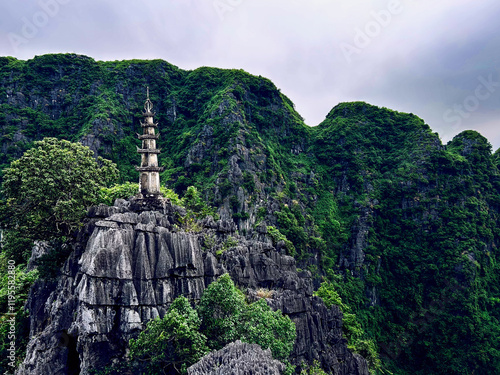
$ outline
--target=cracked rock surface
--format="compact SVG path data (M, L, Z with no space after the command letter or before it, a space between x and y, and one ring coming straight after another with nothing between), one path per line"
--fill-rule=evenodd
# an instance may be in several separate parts
M284 364L276 360L273 360L272 355L269 349L264 351L258 344L243 343L239 340L229 344L220 350L212 352L204 357L198 362L187 369L188 375L237 375L256 374L279 375L283 374L285 370Z
M350 352L341 331L342 313L336 306L328 310L319 298L312 295L313 289L309 272L297 272L294 259L276 249L267 235L257 232L251 239L239 236L232 221L205 219L196 233L179 230L175 218L183 209L167 204L157 211L137 209L126 201L117 201L113 207L99 206L90 210L87 223L73 246L73 251L62 268L62 274L53 282L38 280L32 289L27 304L30 314L31 329L26 358L17 371L18 375L52 374L56 375L77 374L87 375L91 369L100 369L112 363L122 362L127 354L127 345L130 338L135 338L149 320L164 316L171 302L182 294L195 303L199 300L205 288L219 276L227 272L239 287L247 290L250 299L257 299L257 289L264 288L272 290L272 296L267 300L272 309L280 309L296 323L297 338L291 358L292 363L319 361L324 369L336 375L351 374L368 375L366 360ZM220 356L233 358L236 351L243 361L242 369L256 359L267 355L265 351L254 350L254 346L239 343L221 350ZM252 371L253 374L279 374L281 367L269 358L269 372ZM215 357L212 352L191 374L202 374L203 363L212 363ZM212 374L226 372L205 372Z

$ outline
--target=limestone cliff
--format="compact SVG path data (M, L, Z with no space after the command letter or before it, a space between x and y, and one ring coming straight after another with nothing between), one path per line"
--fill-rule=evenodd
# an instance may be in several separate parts
M166 168L161 181L182 196L190 185L196 186L205 201L217 209L227 231L205 228L203 233L189 234L210 249L201 252L204 265L202 288L216 276L206 274L205 261L231 271L238 259L233 248L218 257L209 245L212 232L219 248L227 236L238 237L240 246L251 254L252 240L270 244L264 233L254 230L259 223L275 227L275 243L286 237L287 254L294 255L299 267L311 270L316 288L324 276L333 282L347 308L361 320L364 332L359 350L371 339L386 371L404 374L499 373L500 301L499 260L500 239L500 150L493 155L487 139L473 131L464 131L445 145L422 118L359 102L337 104L319 126L306 127L291 101L267 79L240 71L204 67L187 72L163 61L95 61L88 57L70 54L38 56L28 62L0 56L0 167L6 167L34 142L48 136L79 141L118 164L123 181L137 181L137 138L145 87L149 86L161 126L158 147L163 149L158 163ZM67 265L61 286L39 283L30 301L34 335L41 335L52 321L44 301L57 302L55 288L73 297L84 273L79 263L87 242L83 235ZM65 304L69 322L47 331L51 335L71 326L73 311L68 298ZM78 355L81 340L60 334L61 339ZM241 240L228 225L233 222L248 241ZM126 343L122 331L114 329L118 338L112 343ZM89 224L87 236L99 229ZM268 285L259 279L256 285Z
M237 375L242 375L250 373L272 375L279 375L284 372L285 366L280 362L272 359L271 351L269 349L265 351L261 349L259 345L242 343L240 340L229 344L221 350L211 353L195 364L188 369L188 375L222 375L226 374Z
M262 226L250 240L239 236L232 221L215 221L209 217L202 222L199 232L187 232L180 230L176 223L176 216L183 213L181 208L168 204L161 211L144 211L136 208L127 201L117 201L114 207L100 206L92 209L85 227L81 232L72 253L64 265L62 274L54 284L38 281L32 289L28 304L31 315L31 330L26 359L17 372L18 375L37 374L88 374L90 370L121 361L126 356L128 339L136 336L148 320L164 315L170 303L179 295L184 295L194 301L199 300L206 286L227 271L239 286L247 289L250 298L256 298L256 290L263 287L274 291L268 302L273 308L280 309L296 323L297 339L292 355L292 362L319 360L325 369L335 374L368 374L366 361L348 350L341 333L342 315L338 308L327 309L319 298L312 295L313 289L309 272L297 272L294 258L283 254L273 246Z

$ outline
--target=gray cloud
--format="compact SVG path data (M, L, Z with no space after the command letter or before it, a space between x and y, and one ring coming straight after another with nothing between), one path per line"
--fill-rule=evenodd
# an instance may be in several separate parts
M48 52L77 52L102 60L141 58L162 58L184 69L193 69L200 66L215 66L225 68L242 68L251 73L268 77L296 104L297 109L310 125L319 124L334 105L342 101L364 100L374 104L420 115L446 141L462 130L474 128L489 138L495 148L500 147L500 87L493 90L486 99L486 90L475 103L475 92L482 79L500 80L500 45L499 28L500 4L495 0L443 0L438 3L427 0L376 0L368 3L364 0L333 2L329 0L272 0L148 0L140 2L81 0L26 0L22 2L5 2L0 17L0 53L25 59ZM38 27L33 35L23 36L24 22L44 21L40 13L47 13L47 22ZM10 42L14 33L27 41L16 47ZM49 15L47 5L53 4L58 10ZM461 114L455 110L456 105L469 108Z

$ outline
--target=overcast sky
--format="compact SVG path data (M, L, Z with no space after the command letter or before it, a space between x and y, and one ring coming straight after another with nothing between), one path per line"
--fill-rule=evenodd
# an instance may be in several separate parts
M161 58L183 69L194 69L201 66L228 68L241 68L253 74L268 77L293 101L308 125L315 126L323 120L332 107L341 102L359 100L420 116L439 134L444 143L464 129L476 129L489 139L495 149L500 148L500 0L372 0L144 0L140 1L116 0L2 0L0 7L0 54L26 59L45 53L70 52L87 55L97 60L146 59Z

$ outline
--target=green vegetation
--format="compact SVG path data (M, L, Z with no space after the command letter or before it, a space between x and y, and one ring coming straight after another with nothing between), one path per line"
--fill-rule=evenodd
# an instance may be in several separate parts
M179 297L173 302L165 316L161 319L157 318L149 322L136 340L130 340L130 358L136 362L131 365L136 367L134 371L145 371L149 374L184 373L189 366L197 361L211 349L220 349L229 343L238 340L258 344L264 349L270 348L274 358L284 360L290 355L296 336L294 323L289 318L282 315L281 311L272 311L263 298L251 304L246 304L244 295L234 284L227 273L208 286L196 310L192 308L188 300L184 296ZM143 366L138 362L145 362Z
M289 317L283 315L280 310L272 311L264 298L262 298L257 301L249 305L243 310L240 319L240 339L245 342L258 344L264 349L270 348L274 358L284 361L287 360L294 346L296 335L295 326Z
M34 143L35 147L29 150L20 158L12 162L10 167L4 170L2 191L6 200L6 209L1 218L1 223L4 228L15 230L26 238L41 240L49 240L70 234L82 225L82 220L90 206L96 204L99 200L100 188L116 180L118 176L118 171L113 163L99 157L96 161L91 150L79 144L53 138L47 138Z
M283 241L287 250L288 254L292 255L293 256L297 254L296 251L295 247L292 242L293 241L288 240L286 236L281 233L278 229L272 226L268 226L267 228L267 232L272 239L273 243L273 245L277 245L280 241Z
M493 373L499 370L498 342L499 316L493 300L499 296L498 268L495 244L498 238L499 173L486 140L476 132L468 131L460 134L444 148L439 146L439 140L421 120L411 115L402 114L360 103L346 104L335 107L318 130L318 158L323 161L328 183L339 188L337 206L345 226L355 228L364 223L368 229L363 262L351 262L340 281L334 274L328 274L344 304L349 306L369 338L373 339L379 348L383 366L395 374L452 374Z
M180 203L183 207L187 208L188 216L192 216L196 219L201 219L209 215L210 215L216 218L216 212L214 208L209 207L200 195L197 189L193 186L189 186L186 191Z
M179 200L175 192L169 189L165 189L165 196L171 198L173 203L180 205L186 209L186 213L183 217L179 216L178 219L182 229L189 232L201 232L203 228L200 224L199 220L204 218L210 215L216 219L218 218L215 208L208 206L206 202L203 200L198 191L194 186L189 186L186 191L182 199Z
M139 191L139 184L137 183L126 182L122 184L116 184L110 187L101 187L100 192L99 202L109 205L113 205L116 199L128 199L136 195ZM163 197L169 198L172 203L178 205L183 205L178 195L174 191L163 186L160 186L160 192Z
M219 257L227 250L238 245L238 244L237 240L233 237L232 236L228 236L224 242L221 248L216 251L216 255Z
M211 338L210 343L210 348L217 350L238 339L239 333L239 319L245 305L245 297L243 293L238 290L227 273L208 286L203 295L198 308L198 311L202 319L202 331L206 336Z
M497 246L500 242L500 149L493 153L486 139L474 131L464 131L445 146L424 121L412 114L405 114L359 102L338 104L318 127L307 128L291 101L267 79L238 70L224 70L205 67L186 72L161 60L100 62L81 55L42 55L28 61L0 57L0 168L6 167L46 136L73 141L85 140L101 156L114 161L121 175L120 185L97 189L98 200L109 203L117 198L135 194L137 177L134 167L139 160L136 150L145 86L149 85L159 124L160 164L166 167L161 177L172 194L186 195L181 201L189 210L183 229L198 231L197 219L225 208L240 228L264 224L274 244L284 241L287 252L296 257L299 267L310 270L317 283L325 277L331 282L322 298L341 307L349 345L370 358L373 371L397 374L475 374L500 372L500 265ZM28 258L31 238L5 233L1 251L20 264ZM42 215L15 219L21 226L29 219L42 223L56 213L46 212ZM78 226L78 217L56 217L71 224L59 226L66 233ZM0 204L0 215L8 218L10 205ZM382 366L376 365L374 351L378 351ZM46 234L54 233L52 220Z
M307 367L301 371L300 375L327 375L327 373L323 371L318 361L315 361L313 365L312 366L308 366L304 365L303 367Z
M140 334L137 340L130 339L130 358L146 362L146 369L148 374L185 373L187 368L196 362L208 352L207 339L199 330L201 321L196 312L185 297L181 296L174 300L165 316L161 319L157 318L149 322L146 328Z
M209 349L219 349L229 343L239 339L245 342L258 344L264 349L270 348L274 358L286 361L291 352L296 338L295 325L289 317L283 315L279 310L273 312L263 298L249 305L245 301L244 294L235 286L229 275L225 274L209 285L202 296L198 309L202 321L201 330L209 339Z
M24 308L30 287L39 276L46 279L54 278L69 253L70 248L66 245L67 237L80 227L89 206L98 202L100 188L118 178L118 172L113 162L100 158L95 159L92 151L82 145L47 137L41 141L34 142L34 148L26 151L22 157L12 162L9 168L5 169L2 190L3 198L0 211L0 224L2 228L2 237L0 259L0 310L3 314L0 335L2 342L0 349L2 356L0 365L4 370L8 368L6 350L13 334L7 321L15 316L16 364L23 360L29 332L29 318ZM39 267L37 271L26 272L26 264L31 254L32 245L35 240L48 240L53 250L39 260ZM7 299L12 292L15 297L15 309L11 310ZM10 270L15 279L14 290L9 282ZM6 315L7 311L13 315Z
M360 354L367 360L372 373L376 373L382 370L381 362L378 353L377 346L365 331L355 314L351 313L351 308L342 302L342 299L331 282L326 281L321 284L319 289L314 294L317 296L321 297L327 307L329 308L334 305L340 308L343 313L343 332L349 343L349 349Z
M0 318L0 370L5 371L13 369L8 365L12 361L8 358L12 353L8 352L11 341L15 341L15 360L13 361L17 367L23 360L25 356L29 333L29 312L24 310L24 303L26 302L31 285L35 282L38 276L36 271L26 272L24 265L15 265L3 252L0 256L0 270L1 274L0 283L0 310L3 314ZM11 320L15 322L13 326L10 324Z

